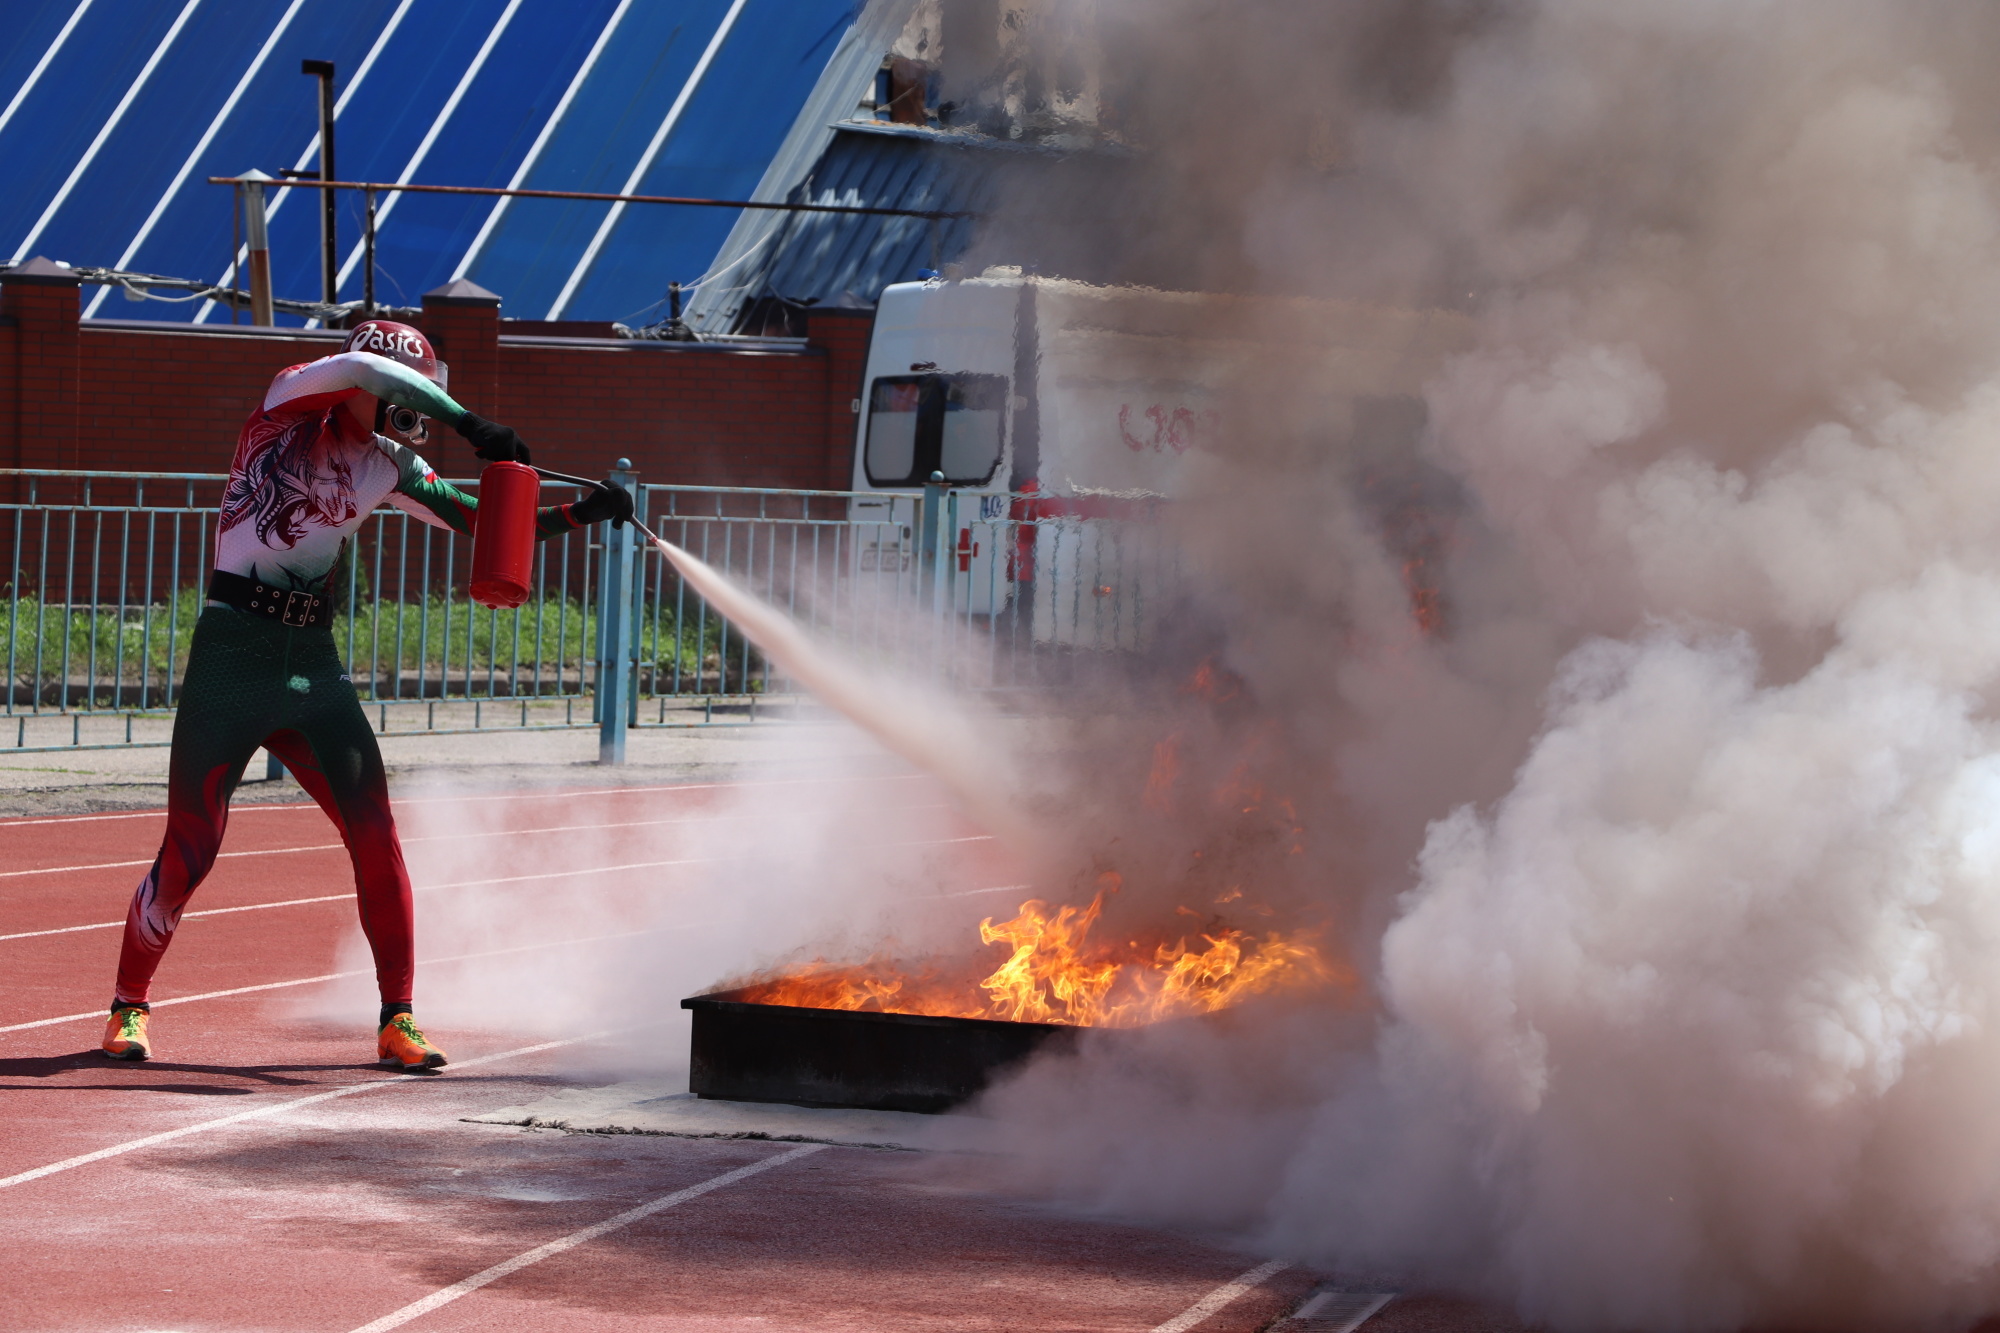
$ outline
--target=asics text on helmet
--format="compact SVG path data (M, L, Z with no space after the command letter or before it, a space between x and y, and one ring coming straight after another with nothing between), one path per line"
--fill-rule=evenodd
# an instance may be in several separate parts
M387 357L416 370L442 388L448 387L448 367L438 359L432 346L419 329L395 321L372 319L355 326L341 346L342 352L363 351Z

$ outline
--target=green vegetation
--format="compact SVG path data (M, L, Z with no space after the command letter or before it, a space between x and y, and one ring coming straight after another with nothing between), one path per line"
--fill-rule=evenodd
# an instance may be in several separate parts
M595 656L597 614L575 598L545 597L504 612L477 606L461 595L376 605L362 594L351 615L337 614L332 632L364 698L373 698L371 677L378 679L384 696L393 697L393 674L399 665L406 677L405 694L413 694L419 673L433 684L447 671L447 694L467 694L467 661L471 661L470 696L486 696L490 675L494 694L507 698L518 661L522 694L534 694L539 654L542 695L578 692L590 680L582 662ZM187 588L172 605L111 607L68 607L27 596L0 601L0 628L14 690L32 690L53 702L65 679L75 703L88 687L97 706L117 705L135 707L142 679L147 683L147 704L157 706L167 679L182 672L204 594ZM680 691L732 693L761 690L762 658L752 650L746 675L741 638L731 633L727 663L721 663L722 625L714 615L677 626L668 606L655 623L649 604L637 627L641 691L673 690L678 655Z
M0 602L0 630L10 681L16 690L27 688L54 699L57 682L67 679L75 688L94 678L98 685L98 702L109 704L114 683L123 682L117 701L121 706L136 706L141 679L150 683L146 703L157 707L171 662L176 672L185 659L202 596L193 589L183 591L173 605L126 606L121 620L119 607L70 607L25 595Z

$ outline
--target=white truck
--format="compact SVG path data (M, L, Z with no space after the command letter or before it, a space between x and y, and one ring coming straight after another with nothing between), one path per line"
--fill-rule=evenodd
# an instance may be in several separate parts
M1467 342L1467 322L1462 315L1335 302L1104 287L992 268L977 278L931 280L888 287L878 305L860 398L852 479L856 572L927 597L937 609L965 617L1005 617L1037 643L1090 648L1134 647L1148 638L1147 610L1171 596L1174 557L1147 518L1159 504L1198 502L1179 482L1191 452L1229 450L1231 390L1277 377L1307 390L1284 401L1307 401L1330 446L1368 457L1407 454L1422 423L1420 388L1445 355Z

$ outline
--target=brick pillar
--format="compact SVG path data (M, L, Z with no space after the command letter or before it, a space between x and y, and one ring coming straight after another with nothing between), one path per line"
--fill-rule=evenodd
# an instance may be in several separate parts
M448 391L458 403L480 416L492 416L499 408L498 353L499 295L461 278L424 293L421 327L449 368Z
M807 315L808 344L824 354L826 421L824 478L820 484L827 489L846 490L852 485L854 451L859 419L853 404L866 393L863 380L873 320L872 310L810 310Z
M0 319L7 323L14 354L10 367L14 411L6 424L10 437L0 455L16 467L75 469L83 465L78 452L79 334L79 281L69 269L38 256L0 272Z

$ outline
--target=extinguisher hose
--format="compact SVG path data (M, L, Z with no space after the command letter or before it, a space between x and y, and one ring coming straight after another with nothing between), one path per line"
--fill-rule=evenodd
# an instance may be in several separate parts
M537 466L531 465L536 473L545 480L587 487L602 491L610 489L610 483L563 473ZM636 516L626 520L632 523L635 529L657 544L660 540Z
M532 470L545 480L577 485L603 490L608 488L608 483L558 472L538 466L533 466Z

